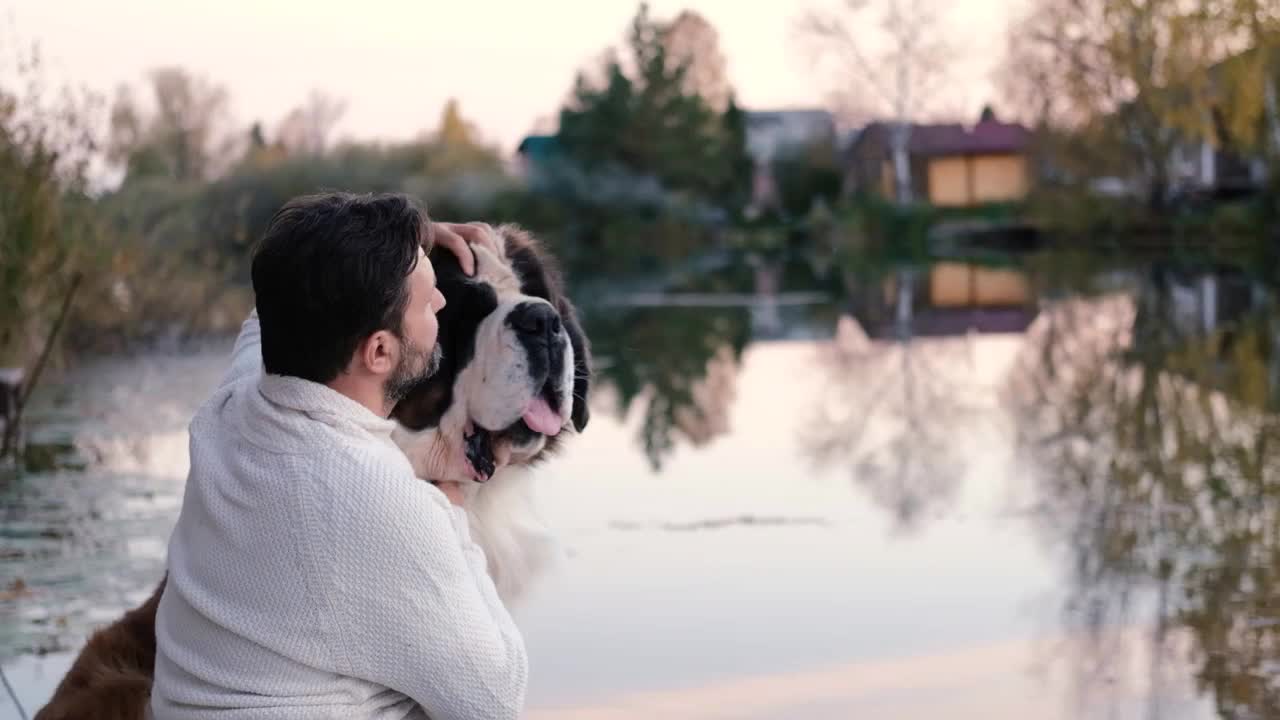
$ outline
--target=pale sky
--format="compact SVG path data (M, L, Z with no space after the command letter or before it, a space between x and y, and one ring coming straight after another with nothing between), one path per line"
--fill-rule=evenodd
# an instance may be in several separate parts
M553 117L572 84L574 73L619 41L638 4L630 0L452 0L259 0L0 0L0 42L38 42L51 77L107 93L123 82L140 86L148 68L176 64L224 85L230 90L234 120L245 127L259 119L270 129L314 87L349 103L337 135L358 139L406 139L435 125L445 100L456 96L464 114L491 141L510 151L541 117ZM750 109L823 106L827 90L813 78L790 33L795 17L810 4L807 0L652 0L651 11L658 18L671 18L683 8L695 9L717 27L730 78L743 105ZM1001 58L1008 19L1027 0L965 0L956 2L948 20L968 52L954 73L954 93L944 104L975 117L983 103L995 97L989 71Z

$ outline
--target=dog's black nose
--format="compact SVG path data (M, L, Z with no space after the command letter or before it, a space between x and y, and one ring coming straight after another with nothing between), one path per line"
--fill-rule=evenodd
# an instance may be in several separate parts
M553 307L546 303L534 302L523 302L516 306L508 315L507 322L519 334L535 338L542 338L558 335L561 329L561 322L558 314Z

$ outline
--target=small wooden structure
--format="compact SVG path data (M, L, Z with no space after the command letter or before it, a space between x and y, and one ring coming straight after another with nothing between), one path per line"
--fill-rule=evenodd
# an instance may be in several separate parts
M985 108L977 124L970 126L960 123L910 124L905 161L913 196L937 207L968 207L1022 201L1028 193L1033 179L1030 166L1031 130L1019 124L1000 122L990 108ZM896 196L897 181L893 142L893 124L886 122L873 122L860 131L844 154L845 192L877 195L891 199Z
M0 446L4 445L4 440L11 437L17 441L18 433L10 433L10 425L19 421L19 403L24 374L23 368L17 367L0 367Z

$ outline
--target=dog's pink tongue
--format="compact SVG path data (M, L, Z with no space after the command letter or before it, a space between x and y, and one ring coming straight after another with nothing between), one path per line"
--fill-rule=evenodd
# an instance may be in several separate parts
M556 436L562 428L562 421L558 414L554 412L543 397L539 396L533 398L523 412L523 419L530 429L549 436Z

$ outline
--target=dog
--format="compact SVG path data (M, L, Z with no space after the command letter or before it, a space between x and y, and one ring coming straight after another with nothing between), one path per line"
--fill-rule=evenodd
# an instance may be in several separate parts
M531 469L562 446L565 427L580 434L589 422L590 348L558 271L531 235L514 225L496 227L498 255L475 245L476 276L467 278L449 250L433 250L430 258L437 275L437 286L448 301L439 314L440 370L398 404L392 414L399 426L392 436L422 476L426 445L432 432L464 438L472 477L433 479L478 481L465 484L472 536L484 551L499 595L509 605L516 601L550 559L555 543L532 511ZM501 471L493 473L497 456L510 457Z
M497 252L475 245L476 275L466 277L451 250L434 247L429 256L447 303L438 315L441 363L437 372L398 403L391 414L398 423L392 437L421 475L430 434L439 432L466 445L467 476L429 479L464 482L472 537L484 552L499 595L508 606L515 604L554 556L555 542L549 530L539 521L532 505L532 468L562 447L566 436L583 432L590 418L591 350L557 269L534 237L514 224L484 229L495 234ZM149 704L156 652L154 618L165 583L164 578L147 601L91 636L46 706L37 713L34 720L142 720Z

